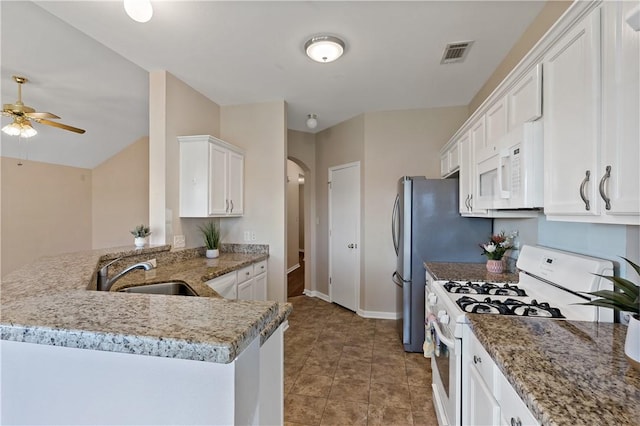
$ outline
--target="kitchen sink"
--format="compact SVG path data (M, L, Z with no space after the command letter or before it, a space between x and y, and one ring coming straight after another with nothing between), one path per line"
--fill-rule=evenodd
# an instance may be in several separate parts
M134 293L155 294L190 296L197 296L196 292L184 282L176 281L178 282L170 282L142 285L129 287L118 290L120 292Z

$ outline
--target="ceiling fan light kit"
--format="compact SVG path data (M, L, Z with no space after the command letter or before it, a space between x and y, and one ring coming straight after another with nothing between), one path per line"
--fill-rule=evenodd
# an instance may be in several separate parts
M141 23L146 23L152 18L153 14L153 8L151 4L150 0L124 0L124 8L128 16L135 21Z
M308 40L304 45L305 51L308 57L317 62L323 63L327 63L335 61L343 55L345 47L344 41L335 36L325 35L317 35Z
M36 135L37 131L30 125L29 121L25 119L24 122L19 122L17 120L3 127L2 130L5 134L12 136L19 136L23 138L29 138Z
M38 133L32 126L30 120L43 124L59 128L81 134L85 133L85 130L57 122L48 120L61 118L49 112L38 112L33 108L26 105L22 102L22 85L28 81L27 77L17 76L12 76L13 80L18 84L18 100L12 104L4 104L1 113L3 116L7 116L13 118L13 122L3 127L2 130L6 135L17 136L28 138L34 136Z

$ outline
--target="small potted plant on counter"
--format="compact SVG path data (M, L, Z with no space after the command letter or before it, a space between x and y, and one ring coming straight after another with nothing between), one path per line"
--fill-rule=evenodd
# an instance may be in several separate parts
M130 231L134 238L134 243L137 248L141 248L145 246L145 238L151 234L149 227L142 224L135 227L135 229Z
M487 256L487 262L486 267L488 272L493 273L502 273L504 269L504 265L502 259L506 251L511 248L511 244L503 230L501 233L490 236L490 241L486 244L478 244L483 250L483 255Z
M586 293L598 297L590 302L581 303L584 305L594 305L600 307L604 307L611 308L617 311L626 312L630 314L625 343L625 355L634 369L640 370L640 287L632 282L624 278L611 276L601 276L614 284L614 290L604 290ZM623 259L640 275L640 266L624 257Z
M219 229L214 222L210 221L204 225L199 227L204 239L206 250L206 258L217 258L219 255L219 249L220 233Z

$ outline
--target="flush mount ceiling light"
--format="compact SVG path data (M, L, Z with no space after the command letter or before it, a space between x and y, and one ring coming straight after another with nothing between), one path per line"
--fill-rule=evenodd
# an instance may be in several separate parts
M317 126L317 115L315 114L308 114L306 124L309 129L315 129Z
M307 41L304 46L307 56L316 62L325 63L331 62L341 57L344 52L345 44L342 40L334 36L322 35L317 35Z
M153 9L150 0L124 0L124 8L129 17L134 20L141 23L146 23L152 18L153 14Z

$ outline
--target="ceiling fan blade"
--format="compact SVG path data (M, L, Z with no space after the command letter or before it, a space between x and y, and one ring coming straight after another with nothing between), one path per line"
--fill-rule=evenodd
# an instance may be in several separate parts
M29 112L27 113L23 114L29 118L38 118L43 119L41 118L50 119L60 119L60 117L59 117L54 114L47 112Z
M34 118L35 121L39 123L55 127L81 134L85 134L85 130L60 123L51 121L44 119L38 118Z

